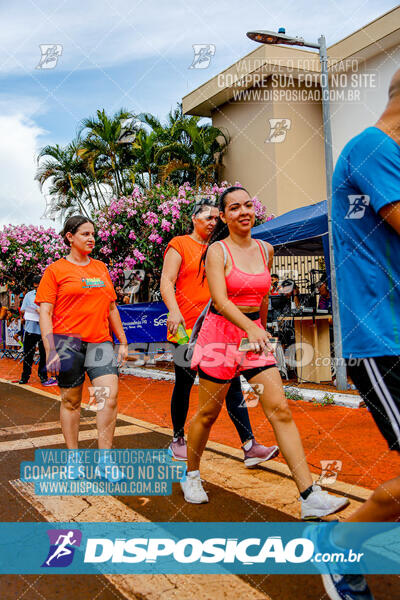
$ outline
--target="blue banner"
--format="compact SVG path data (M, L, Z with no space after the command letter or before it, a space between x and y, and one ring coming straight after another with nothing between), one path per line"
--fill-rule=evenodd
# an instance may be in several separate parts
M155 302L151 303L141 303L130 305L118 305L119 312L128 343L138 343L161 342L166 341L167 331L167 316L168 310L166 306L163 302Z
M13 523L0 523L0 574L153 574L158 573L195 574L306 574L329 573L400 574L400 556L399 549L400 523L266 523L262 522L234 523L153 523L149 522L135 523L31 523L17 522Z

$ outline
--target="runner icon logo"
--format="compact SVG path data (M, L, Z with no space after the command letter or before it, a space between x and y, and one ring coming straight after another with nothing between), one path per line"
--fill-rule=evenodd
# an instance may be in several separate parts
M110 396L111 388L107 386L89 386L88 389L90 395L88 403L88 409L97 412L103 409L105 405L106 401Z
M239 406L242 408L246 407L249 408L255 407L258 405L260 397L263 393L264 388L263 384L254 384L248 387L248 389L242 389L243 396L243 400Z
M370 203L370 197L367 195L348 195L349 203L349 208L347 214L345 215L345 219L360 219L364 216L366 208Z
M75 548L80 546L82 538L82 531L75 529L52 529L47 531L50 543L49 551L45 561L41 566L44 567L57 568L69 566L72 562L75 552Z
M268 137L265 141L265 143L280 143L284 141L286 137L287 133L291 127L291 119L286 118L280 119L274 118L269 119L270 132Z
M41 57L36 69L52 69L57 66L58 60L61 55L64 47L60 44L40 44Z
M194 57L189 69L203 69L208 68L211 61L211 58L215 55L216 47L214 44L193 44Z
M338 460L321 460L321 474L319 478L318 483L325 485L329 485L335 483L338 475L342 468L342 461Z

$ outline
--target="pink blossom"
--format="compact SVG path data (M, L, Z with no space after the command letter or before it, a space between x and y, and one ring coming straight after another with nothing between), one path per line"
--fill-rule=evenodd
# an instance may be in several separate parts
M170 205L167 201L159 205L159 208L163 214L164 215L166 215L170 213Z
M125 259L124 264L125 268L129 269L133 269L136 264L137 261L133 258L131 257L129 257Z
M136 240L136 236L134 232L134 231L131 230L128 236L129 239Z
M151 211L147 211L149 212L145 213L144 218L143 220L145 224L150 225L156 224L158 223L158 219L157 215L153 212Z
M133 252L134 256L139 260L137 261L143 262L145 259L145 257L138 249L134 249Z
M166 219L162 219L161 226L161 228L165 231L169 232L172 224L167 220Z
M174 205L171 210L172 217L175 219L179 219L180 217L180 213L179 209L177 209Z
M162 241L162 237L160 236L156 233L152 233L149 237L149 241L158 243L159 245Z

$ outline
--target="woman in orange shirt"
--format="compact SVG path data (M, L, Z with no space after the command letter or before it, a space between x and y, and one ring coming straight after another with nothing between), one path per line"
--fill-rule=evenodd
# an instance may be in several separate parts
M128 351L126 338L115 302L116 296L106 265L101 261L89 258L95 244L93 221L79 214L66 220L62 233L65 242L70 248L69 254L53 263L46 268L37 291L35 301L40 307L40 326L46 354L48 373L57 377L61 393L60 420L67 448L71 450L77 449L83 384L86 371L93 385L106 390L104 407L97 411L98 449L111 449L117 415L118 365L126 360ZM114 354L110 329L120 341L117 359ZM72 464L79 462L79 456L77 452L69 454ZM107 453L101 453L101 457L107 457Z

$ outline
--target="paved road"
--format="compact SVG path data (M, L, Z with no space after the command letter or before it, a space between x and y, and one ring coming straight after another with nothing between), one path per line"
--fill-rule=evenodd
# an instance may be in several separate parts
M68 498L66 502L60 498L35 497L29 485L23 485L19 480L19 466L21 461L34 460L34 447L64 447L58 419L59 401L26 388L0 382L0 478L1 486L0 517L1 521L190 521L292 521L298 517L298 506L293 482L283 475L265 467L250 471L244 468L241 460L231 449L213 444L213 449L206 452L202 472L211 501L206 505L198 506L185 504L178 484L174 485L171 497ZM271 600L322 600L326 598L319 576L224 576L195 575L191 576L162 575L152 576L11 576L0 576L0 600L14 600L27 597L31 600L51 600L61 598L65 600L89 599L104 600L135 599L146 600L198 600L228 598L248 598ZM122 417L117 420L115 448L166 448L170 439L162 428L127 417ZM377 600L389 600L400 597L400 578L395 576L373 576L369 580ZM81 448L96 448L95 413L82 409Z

